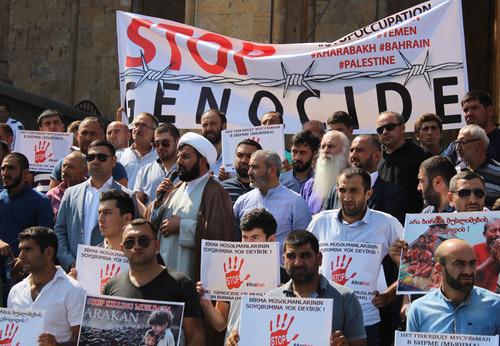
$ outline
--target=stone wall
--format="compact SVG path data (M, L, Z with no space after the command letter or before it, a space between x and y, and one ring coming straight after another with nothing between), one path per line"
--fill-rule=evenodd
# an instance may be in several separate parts
M286 43L314 41L332 41L379 18L417 4L421 0L379 0L365 1L349 0L125 0L0 0L0 80L9 80L17 87L71 105L85 99L93 101L105 117L112 119L119 101L119 90L116 45L115 10L131 11L176 20L186 18L187 22L201 28L237 38L261 42ZM463 0L470 87L493 90L498 84L494 73L499 54L497 47L491 48L494 20L498 13L495 0L477 1Z

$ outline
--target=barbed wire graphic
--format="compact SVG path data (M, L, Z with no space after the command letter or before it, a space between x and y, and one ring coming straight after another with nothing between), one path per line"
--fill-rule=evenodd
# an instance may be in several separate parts
M463 63L459 62L446 62L435 65L428 65L429 51L427 51L423 64L413 64L398 50L407 67L399 68L393 68L383 71L348 71L335 74L310 74L315 61L313 60L303 73L289 73L281 61L282 74L283 78L278 79L264 78L252 78L244 79L219 75L203 76L199 76L191 74L184 74L180 75L168 73L172 63L161 71L150 69L147 64L141 50L142 69L138 68L130 68L119 74L121 82L127 78L134 77L140 77L135 86L136 88L145 81L184 81L198 83L231 84L241 86L247 86L254 85L264 87L276 87L283 86L283 97L285 97L287 92L290 87L302 87L308 90L317 97L317 94L309 83L326 83L338 80L350 80L362 78L380 78L406 76L404 83L405 87L413 77L423 76L430 89L431 85L429 73L437 71L463 69Z

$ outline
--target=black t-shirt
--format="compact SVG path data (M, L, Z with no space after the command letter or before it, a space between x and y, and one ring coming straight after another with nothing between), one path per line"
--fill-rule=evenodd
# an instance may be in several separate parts
M201 318L201 310L199 298L193 283L186 275L169 268L165 268L159 275L150 282L143 286L137 288L130 280L129 275L129 271L123 272L111 279L106 285L104 289L104 295L115 296L130 298L149 300L181 302L185 303L184 313L184 317Z
M402 146L390 154L384 152L378 167L378 172L381 178L387 182L400 185L406 193L408 198L407 213L419 213L423 207L422 195L417 191L418 179L418 173L420 164L426 159L432 156L430 153L408 139Z

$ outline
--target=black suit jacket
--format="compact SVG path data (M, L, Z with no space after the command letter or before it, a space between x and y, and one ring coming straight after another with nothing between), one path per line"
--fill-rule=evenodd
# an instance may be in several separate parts
M373 193L368 202L368 207L372 209L384 212L390 214L398 219L403 226L407 207L407 195L401 186L385 181L379 175L373 187ZM328 210L341 208L337 196L336 186L333 186L323 205L323 210Z

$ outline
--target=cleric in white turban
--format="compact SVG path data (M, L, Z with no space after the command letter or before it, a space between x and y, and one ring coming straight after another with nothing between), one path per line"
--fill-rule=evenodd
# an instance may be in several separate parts
M181 182L175 185L172 191L165 199L162 204L153 209L150 220L159 228L160 246L160 253L166 266L180 272L184 273L195 282L199 280L201 239L232 241L234 232L232 206L228 193L212 176L208 168L217 161L217 151L211 142L203 136L193 132L188 132L179 139L177 165Z
M216 149L210 141L201 135L194 132L186 132L179 140L178 145L178 149L185 145L188 145L192 147L200 154L205 157L209 165L212 166L216 162L217 158L217 153Z

